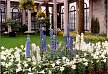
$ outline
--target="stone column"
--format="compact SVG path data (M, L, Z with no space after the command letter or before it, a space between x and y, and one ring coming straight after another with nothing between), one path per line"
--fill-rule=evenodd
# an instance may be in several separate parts
M26 23L26 17L25 13L26 15L26 10L23 10L22 13L22 24L25 25Z
M10 0L6 0L7 2L7 9L6 18L7 16L6 20L12 19L11 18L11 9L10 4ZM8 32L11 32L11 28L8 24Z
M28 32L31 32L31 12L28 8Z
M89 0L89 29L91 33L91 21L93 17L93 0Z
M78 3L77 2L79 1L76 1L76 22L75 27L75 31L78 32L78 18L79 20L78 15Z
M53 10L54 8L53 13L53 19L54 17L53 21L54 20L53 24L54 22L54 33L57 34L57 1L55 0L53 0L54 5L53 6Z
M68 29L69 25L68 18L68 0L64 0L64 36L67 36L68 34Z

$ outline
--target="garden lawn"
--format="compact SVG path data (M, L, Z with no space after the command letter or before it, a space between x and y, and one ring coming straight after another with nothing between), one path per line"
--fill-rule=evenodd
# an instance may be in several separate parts
M19 35L15 37L1 36L0 39L0 47L3 46L7 48L11 48L20 47L21 45L25 45L26 43L26 41L27 35ZM40 46L40 35L39 34L37 35L30 35L30 41L31 45L33 43L37 43L35 44ZM50 44L50 38L48 35L46 38L47 44ZM59 42L62 42L63 41L63 37L61 36L58 37Z
M1 36L0 39L0 47L3 46L7 48L21 47L19 46L24 45L26 44L26 41L27 35L18 35L15 37ZM84 37L85 41L85 42L89 43L90 42L95 43L100 41L101 42L106 41L107 39L108 42L108 39L105 37L107 36L99 35L94 35L90 33L85 33ZM31 41L29 42L33 43L37 43L35 44L40 46L40 34L35 34L37 35L31 35L30 38ZM58 33L58 39L59 43L63 43L63 32L59 32L61 33ZM71 32L70 35L74 37L74 42L75 40L75 38L77 33L73 32ZM50 37L48 36L47 35L46 40L47 44L50 44Z

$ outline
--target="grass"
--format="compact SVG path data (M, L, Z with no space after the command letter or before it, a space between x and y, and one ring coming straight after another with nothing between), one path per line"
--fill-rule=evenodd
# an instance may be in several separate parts
M21 45L25 45L26 43L26 41L27 35L19 35L15 37L1 36L0 39L0 47L3 46L7 48L9 48L20 47ZM37 35L31 35L30 38L31 42L30 40L31 43L35 43L40 46L40 35L39 34ZM50 44L50 39L48 35L46 38L47 45L48 44ZM61 36L58 37L59 42L61 42L63 39L63 37Z
M0 47L3 46L7 48L21 47L19 46L21 45L25 45L26 43L26 41L27 35L18 35L15 37L1 36L0 39ZM97 35L93 35L89 33L85 33L84 37L86 42L90 42L95 43L99 41L103 41L108 40L106 37L107 36ZM40 35L38 34L34 35L31 35L30 38L31 42L30 40L31 43L35 43L40 46ZM58 41L61 42L63 42L63 33L60 33L58 37ZM50 44L50 37L48 36L47 35L46 40L47 44ZM69 33L72 35L70 36L73 36L75 40L76 33L74 32Z

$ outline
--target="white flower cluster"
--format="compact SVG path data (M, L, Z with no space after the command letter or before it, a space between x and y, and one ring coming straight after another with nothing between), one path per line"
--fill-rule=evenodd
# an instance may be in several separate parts
M32 65L30 66L34 65L35 66L37 63L41 61L40 50L39 46L36 46L33 42L32 47L32 51L31 49L32 53L31 51L32 56L29 58L25 58L25 52L24 54L25 50L25 49L23 45L21 45L21 48L19 48L17 47L8 49L2 46L1 49L2 50L1 53L1 64L4 68L5 67L6 72L5 70L4 73L6 73L10 72L10 73L14 71L11 69L15 69L16 72L25 71L23 72L27 71L32 72L30 71L35 70L34 66L32 69L31 68L29 65Z
M33 54L32 57L34 61L40 62L41 61L40 50L39 46L36 46L33 42L32 46L32 50Z
M84 34L81 34L81 36L79 35L77 35L76 40L74 43L74 45L75 47L72 48L76 49L76 53L75 53L76 55L71 59L68 58L70 57L63 56L60 58L58 58L54 60L49 60L53 58L51 57L50 57L49 53L45 53L44 55L44 59L42 59L41 51L40 50L39 46L35 46L37 45L33 43L32 45L31 56L30 58L25 58L25 53L24 55L25 49L26 48L22 45L21 44L21 48L15 47L17 48L12 48L8 49L2 46L1 49L2 50L1 53L1 65L7 69L3 71L5 72L9 71L10 73L11 74L11 71L12 73L15 68L15 72L19 72L21 71L25 73L25 72L29 72L25 74L33 74L33 72L38 73L45 74L45 72L48 72L48 74L52 74L52 71L54 71L59 68L59 69L62 73L66 67L66 66L70 66L72 70L73 70L77 69L77 65L75 64L79 64L79 63L86 67L89 66L89 63L94 64L94 59L95 60L97 61L95 63L104 62L105 65L107 65L108 61L108 43L107 41L100 43L102 42L98 42L94 44L95 43L86 43L84 40ZM62 47L62 45L60 44L58 45ZM50 49L50 45L48 45L49 47ZM48 58L49 56L50 58L50 59ZM45 67L45 68L42 67L46 66ZM46 57L47 55L47 59Z

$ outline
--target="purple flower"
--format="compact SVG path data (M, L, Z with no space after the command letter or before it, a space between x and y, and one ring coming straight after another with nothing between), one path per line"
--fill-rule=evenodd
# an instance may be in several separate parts
M50 43L51 48L53 53L55 53L57 48L58 48L58 41L56 35L51 36L53 37L49 37L51 38Z
M41 45L40 46L42 51L47 51L46 40L46 35L45 31L41 30L40 33L40 39Z
M30 57L30 37L28 35L26 43L26 52L25 50L26 54L25 56L28 57L26 58Z

